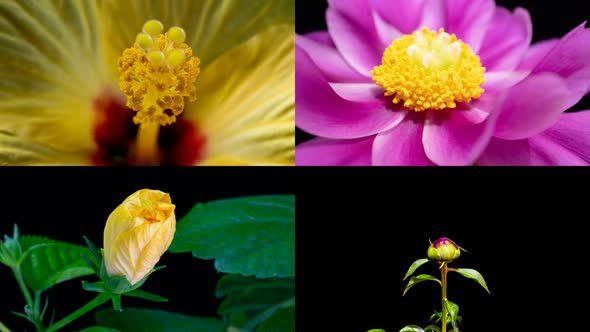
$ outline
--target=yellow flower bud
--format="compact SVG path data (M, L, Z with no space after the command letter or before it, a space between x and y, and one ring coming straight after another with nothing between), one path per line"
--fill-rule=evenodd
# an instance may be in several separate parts
M176 220L174 212L175 206L171 203L171 199L169 194L156 190L142 189L131 195L110 214L104 230L104 262L108 276L119 276L124 275L132 286L143 279L154 267L171 244L176 228Z

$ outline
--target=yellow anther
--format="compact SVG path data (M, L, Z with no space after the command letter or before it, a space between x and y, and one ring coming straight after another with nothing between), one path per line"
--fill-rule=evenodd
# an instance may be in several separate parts
M186 34L183 28L179 27L171 27L168 32L169 38L172 42L177 43L182 43L184 42L186 38Z
M171 68L175 68L186 60L186 57L184 51L180 49L174 49L169 53L167 58L168 66Z
M148 20L143 26L143 31L148 34L154 36L161 34L164 29L164 26L160 21L156 20Z
M161 51L151 51L147 53L147 57L151 63L155 64L156 65L161 65L165 62L166 58L165 54Z
M437 110L448 108L455 108L457 102L469 102L473 99L480 97L484 91L481 87L485 82L484 69L479 58L468 45L457 39L454 34L450 35L441 28L438 33L425 28L410 35L406 35L394 41L384 52L381 65L374 68L372 72L374 81L385 90L385 96L393 96L392 102L396 104L403 102L404 107L417 111L422 111L430 109Z
M143 49L146 50L150 49L154 43L154 42L151 36L147 34L142 32L137 35L136 40L138 46Z
M138 35L136 44L132 47L125 50L120 58L118 63L120 71L119 86L127 98L127 106L137 112L133 122L140 124L156 123L162 125L167 125L175 122L177 116L183 112L185 105L185 99L193 102L196 98L196 92L195 81L200 72L199 68L200 60L192 54L192 50L186 43L176 43L172 39L176 29L171 29L167 33L148 36L153 42L149 48L144 48L142 42L143 36ZM156 31L151 24L152 21L147 21L143 28L147 33ZM184 30L178 29L184 34ZM164 31L162 27L159 31Z

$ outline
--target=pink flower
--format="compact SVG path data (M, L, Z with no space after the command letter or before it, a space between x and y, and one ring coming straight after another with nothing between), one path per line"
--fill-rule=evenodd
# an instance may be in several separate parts
M327 12L328 31L296 36L296 120L298 128L320 137L297 146L296 161L297 165L472 165L588 165L590 161L590 112L563 113L590 91L590 30L580 25L561 39L544 41L531 46L532 26L528 12L520 7L511 12L488 0L330 0Z

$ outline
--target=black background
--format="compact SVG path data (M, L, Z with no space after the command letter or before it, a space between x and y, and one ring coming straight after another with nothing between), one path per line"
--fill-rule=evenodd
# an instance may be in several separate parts
M590 20L590 1L568 0L557 1L525 0L497 0L495 4L511 9L518 7L526 8L530 14L533 26L533 42L553 38L561 38L580 24L585 21ZM326 30L325 13L327 6L327 1L319 0L312 1L299 1L296 6L296 33L303 34L309 32L321 30ZM576 105L570 111L590 109L590 97L586 96ZM308 134L303 131L298 129L296 134L296 142L301 143L314 137Z
M225 198L269 194L294 194L293 169L279 168L269 171L265 168L164 168L64 168L41 167L37 168L0 168L0 207L2 211L0 223L0 235L12 234L13 224L17 223L22 234L41 235L68 242L84 245L83 235L89 237L95 245L102 247L102 238L104 226L109 214L129 195L142 188L156 189L170 193L178 220L188 212L196 203ZM155 308L200 316L215 316L219 300L214 296L215 284L221 275L216 272L212 261L199 260L188 254L172 254L166 253L158 264L168 267L151 275L142 288L169 299L168 303L155 303L127 297L123 297L123 307L137 306ZM9 269L0 264L0 320L15 332L26 329L33 331L32 325L22 319L12 315L9 311L22 311L25 302ZM60 319L92 299L96 294L82 290L80 279L62 283L49 291L49 306L56 309L56 319ZM93 314L88 314L63 330L71 331L94 324ZM98 281L93 275L81 280Z
M340 331L363 332L373 328L382 328L389 332L396 332L409 323L423 326L435 309L439 308L440 290L434 282L418 284L402 297L406 282L401 281L410 264L416 259L425 257L429 242L445 235L467 250L452 266L475 269L482 273L491 291L491 296L473 281L454 274L449 275L449 299L460 305L460 315L464 318L461 331L471 332L504 331L584 331L587 324L587 300L589 288L584 271L588 262L588 241L584 226L588 218L587 190L590 178L587 168L354 168L297 168L300 177L304 174L306 181L297 188L297 323L298 331ZM436 267L426 265L417 272L438 275Z

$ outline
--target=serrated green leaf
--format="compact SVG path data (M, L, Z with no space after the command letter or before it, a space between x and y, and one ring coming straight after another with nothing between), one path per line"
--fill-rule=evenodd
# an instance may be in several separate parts
M89 266L82 257L81 255L90 256L91 252L88 248L81 246L37 236L23 236L20 241L24 252L24 258L21 264L21 270L28 286L35 291L43 291L61 282L88 275L93 274L93 270Z
M295 286L295 282L294 278L277 278L259 279L237 275L226 275L220 279L217 285L216 296L225 298L219 307L218 312L221 316L228 317L232 325L241 328L248 327L246 328L253 329L258 325L273 318L273 316L288 308L294 307ZM276 322L283 320L289 311L281 313L281 317L276 318ZM270 328L270 325L266 325L266 329ZM290 320L295 320L293 316Z
M482 275L477 271L473 269L458 268L450 270L456 272L468 278L475 280L481 286L489 293L491 293L490 292L486 283Z
M429 259L425 258L421 259L419 259L413 262L405 275L403 279L404 280L408 278L411 275L421 266L430 261Z
M422 275L415 276L411 278L406 287L403 293L403 297L407 292L408 290L417 284L424 281L434 281L440 284L442 284L440 280L430 275L426 274L422 274Z
M399 332L424 332L424 330L420 327L416 325L408 325L400 330Z
M115 329L98 326L92 326L94 327L89 327L79 331L77 332L122 332L122 331Z
M218 319L192 316L176 313L159 310L144 309L136 308L126 308L121 312L114 311L111 309L105 309L98 311L95 315L96 320L101 326L118 329L124 331L161 332L161 331L172 332L225 332L227 327L225 323Z
M295 306L290 307L286 308L279 311L273 315L267 320L262 323L256 330L256 332L295 332Z
M295 253L294 246L295 232L294 203L295 199L293 195L272 195L268 196L255 196L218 200L206 203L199 203L185 216L178 221L175 237L169 251L175 253L191 251L195 257L203 259L215 259L215 265L218 271L229 273L238 273L248 276L255 276L260 278L277 277L292 277L295 273Z

